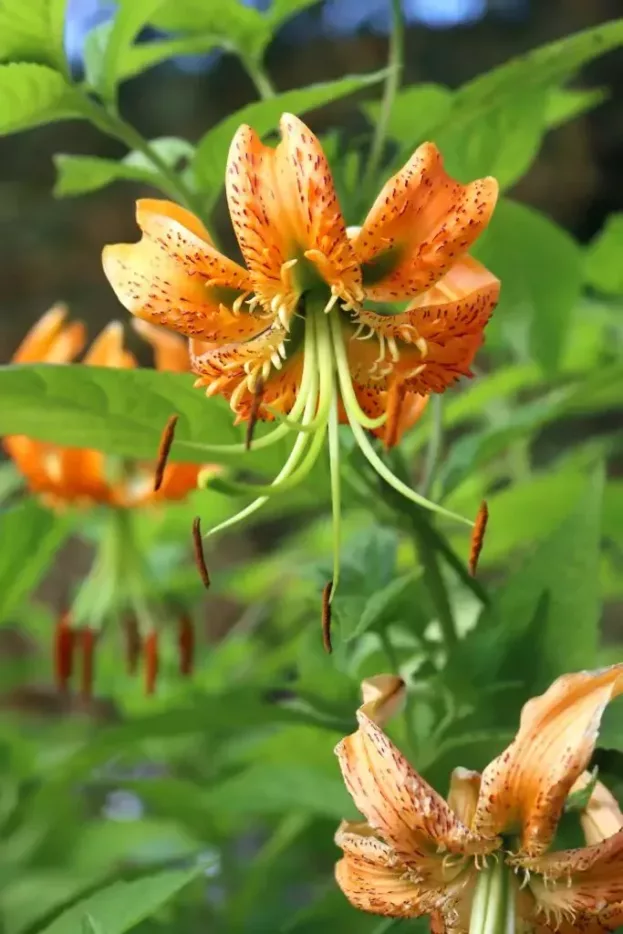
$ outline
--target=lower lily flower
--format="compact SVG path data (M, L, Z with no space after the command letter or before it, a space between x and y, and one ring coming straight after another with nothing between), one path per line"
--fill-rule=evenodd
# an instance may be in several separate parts
M134 517L137 512L153 504L182 499L196 487L200 465L181 463L154 465L126 465L95 450L60 446L36 440L26 436L9 436L2 443L24 478L29 488L47 507L60 511L73 507L101 509L96 555L91 571L79 589L70 612L61 615L54 634L54 664L57 686L65 692L73 672L74 657L78 651L82 657L82 694L90 695L93 683L97 631L112 618L120 619L129 612L138 625L138 644L154 631L155 624L147 596L154 590L144 558L136 539ZM50 309L28 333L13 357L13 364L41 363L70 364L83 351L86 342L85 329L81 322L66 323L66 308L58 304ZM132 369L137 365L134 356L124 347L123 326L115 321L104 329L91 345L83 359L85 365ZM136 321L137 331L152 346L157 369L186 371L189 367L187 342L146 322ZM128 650L136 654L137 639ZM157 471L159 481L155 490L154 476ZM191 670L186 660L185 671Z
M281 424L255 442L257 449L275 443L292 431L296 436L289 457L272 484L255 488L217 478L219 489L259 493L258 499L211 533L253 514L270 496L289 490L307 477L328 440L336 545L339 533L339 422L348 422L363 455L386 482L417 504L471 524L419 495L394 475L368 439L367 431L375 432L391 447L420 417L430 392L440 393L461 376L466 375L483 338L483 330L497 302L500 282L467 252L489 221L497 196L497 183L491 177L463 185L446 175L438 149L429 142L419 147L401 171L387 182L360 228L347 228L336 194L329 166L318 139L297 117L285 113L280 121L282 140L275 149L264 145L250 126L241 126L232 141L225 173L228 208L245 264L244 268L218 251L201 220L169 201L139 200L136 217L143 234L140 242L105 247L103 267L121 302L137 316L190 337L192 367L206 391L228 399L238 421L278 420ZM332 595L337 587L338 565L335 557Z
M405 691L401 679L382 675L363 683L363 704L357 712L358 730L335 748L346 784L365 822L342 822L335 839L345 856L336 866L337 883L354 906L369 912L403 918L431 915L431 930L476 934L522 931L597 934L623 925L623 817L611 794L599 782L592 788L581 818L587 846L559 851L551 848L563 810L589 778L584 771L594 748L602 712L610 700L623 692L623 664L596 671L571 674L558 678L544 694L531 700L523 707L518 734L510 746L481 773L458 768L453 771L447 803L409 764L381 728Z

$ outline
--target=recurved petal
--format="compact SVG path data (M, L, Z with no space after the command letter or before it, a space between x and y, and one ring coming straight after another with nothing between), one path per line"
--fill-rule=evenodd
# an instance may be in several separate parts
M190 369L190 362L188 341L178 335L138 318L134 318L132 322L135 330L153 349L156 368L163 371L186 372Z
M498 840L483 840L473 834L461 823L442 798L418 774L376 723L360 708L357 714L359 730L338 744L336 751L346 785L358 810L363 814L370 825L395 852L397 856L422 879L438 876L442 870L442 857L438 854L448 851L452 853L471 854L490 852L497 847Z
M518 857L513 861L516 866L528 871L530 888L540 910L548 920L566 918L577 923L579 918L604 921L612 910L617 917L621 917L620 907L623 900L623 829L611 837L594 846L544 854L538 857ZM610 921L614 918L611 912Z
M50 480L46 466L46 455L50 450L52 446L25 436L6 436L2 442L4 449L14 462L20 472L27 482L30 489L37 493L46 491L50 485Z
M116 320L108 324L92 342L88 351L84 358L84 364L94 366L121 368L134 368L136 364L135 357L124 347L124 336L123 325Z
M417 149L404 168L386 183L354 240L356 255L363 267L363 280L368 298L377 301L394 301L408 299L420 292L430 289L450 268L458 257L465 253L488 224L497 199L498 187L495 179L485 178L464 186L450 178L444 171L441 155L433 143L425 143Z
M586 807L580 818L581 824L587 844L591 845L596 844L614 835L623 827L623 814L616 799L603 783L599 781L595 785L592 794ZM589 780L591 776L585 773Z
M361 298L361 270L352 244L347 236L346 227L335 189L330 168L318 139L298 117L287 113L280 118L282 141L277 150L277 167L283 204L288 212L298 243L304 250L307 259L315 265L322 276L329 284L336 286L336 291L342 298L356 301Z
M13 356L12 361L16 363L32 363L36 362L59 363L68 363L82 351L85 341L85 328L81 322L65 323L67 308L61 304L56 304L44 314L29 331Z
M535 857L543 853L552 839L568 793L590 759L598 734L601 717L608 702L623 691L623 664L596 671L569 674L557 679L544 694L529 701L523 708L519 730L513 743L484 770L477 809L472 827L475 832L486 836L498 833L517 824L521 825L521 849L524 856Z
M399 380L388 381L389 388L381 389L372 384L368 385L353 380L353 386L357 400L363 412L371 418L376 418L387 412L387 420L381 427L372 430L372 434L381 439L388 449L399 443L404 434L420 420L428 402L428 396L423 395L406 390ZM347 425L348 419L345 410L340 405L340 422Z
M52 472L55 480L55 489L50 490L67 501L87 501L110 504L121 504L123 499L123 491L118 491L107 482L105 471L105 456L99 451L75 448L58 448L56 453L57 465Z

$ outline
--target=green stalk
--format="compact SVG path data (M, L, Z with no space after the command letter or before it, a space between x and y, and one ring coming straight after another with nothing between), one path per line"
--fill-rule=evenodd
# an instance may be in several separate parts
M439 394L433 394L430 403L432 410L433 423L426 456L424 472L424 477L419 491L425 496L429 497L434 482L439 464L439 459L442 447L443 429L443 397Z
M261 62L251 57L246 57L242 54L241 60L246 70L254 84L261 100L266 100L275 97L276 91L270 78L264 68Z
M404 63L404 25L401 4L401 0L391 0L391 30L389 42L388 69L380 111L376 125L364 178L364 190L375 178L380 164L392 109L396 95L400 85Z
M83 112L100 131L122 142L130 149L142 153L160 175L160 187L163 192L200 217L202 216L203 208L200 200L184 182L180 175L166 163L143 136L130 124L98 103L82 91L81 95Z

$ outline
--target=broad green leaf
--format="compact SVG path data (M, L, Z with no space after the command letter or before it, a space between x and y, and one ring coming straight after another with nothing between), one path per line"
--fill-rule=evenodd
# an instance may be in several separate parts
M114 100L118 83L123 77L126 59L134 41L142 29L151 19L154 13L162 6L163 0L118 0L117 8L104 50L101 65L101 79L96 87L105 100Z
M0 621L6 621L37 584L50 564L54 555L69 531L69 521L38 505L36 501L28 499L13 507L0 511L0 541L4 544L0 550Z
M44 65L25 63L0 65L0 135L5 135L23 130L42 124L64 119L81 116L81 103L77 94L67 83L60 73Z
M153 19L154 24L166 31L176 33L212 33L222 47L232 49L253 58L257 56L270 37L270 27L268 19L252 7L235 0L219 0L218 4L208 3L203 0L164 0Z
M500 105L481 114L468 124L451 125L435 139L444 155L444 161L447 171L464 182L480 177L491 175L497 179L502 190L511 186L527 171L537 154L545 128L545 110L548 98L547 88L538 88L528 93L519 93L510 101L502 101Z
M608 96L608 91L600 88L587 90L560 89L555 90L550 94L546 108L545 118L548 128L554 129L582 114L594 108L606 100Z
M478 245L477 253L481 259L503 282L500 302L492 321L492 328L505 330L524 354L530 353L547 372L557 370L564 351L571 312L580 294L582 274L582 252L569 234L546 217L528 206L505 199L498 204L488 229Z
M588 248L585 270L587 282L599 292L615 295L623 295L623 211L609 216L604 227Z
M183 888L199 875L203 867L198 865L191 869L163 872L129 882L120 881L96 892L66 910L51 924L43 930L42 934L83 934L83 924L86 916L91 916L95 924L103 929L106 934L123 934L154 914Z
M228 455L207 454L202 448L203 444L225 444L243 441L243 432L234 428L231 410L224 400L206 398L202 392L193 389L192 375L156 371L147 369L123 370L76 365L72 366L35 365L0 367L0 395L4 402L0 409L0 434L23 434L63 445L96 448L111 454L146 459L154 458L162 430L170 415L177 412L180 416L172 453L174 459L199 462L220 460L262 468L282 465L284 448L279 445L257 453Z
M418 575L413 570L390 581L384 586L370 594L366 601L359 619L351 632L342 634L345 641L350 641L372 629L384 628L394 622L402 621L403 614L409 613L409 594L413 594L412 587Z
M405 146L408 150L425 139L429 129L438 126L445 114L449 113L452 103L453 92L441 84L423 83L403 88L397 95L393 104L388 124L388 135L403 144L401 152ZM377 121L380 111L380 101L363 103L362 108L372 122Z
M520 682L523 697L545 688L555 677L567 671L594 667L599 639L600 600L598 579L603 487L602 471L595 471L573 509L549 537L533 549L524 564L495 596L490 610L486 611L478 625L452 653L447 670L448 681L471 691L481 684L499 681Z
M126 80L174 57L204 54L219 46L219 40L212 32L189 35L177 38L159 40L143 41L134 44L127 48L118 66L118 81Z
M131 181L159 187L160 176L151 163L142 153L132 152L120 160L104 159L99 157L63 154L54 155L54 159L57 175L54 191L55 197L63 197L79 195L100 189L116 181ZM182 160L192 157L194 150L192 145L186 141L175 137L166 137L150 141L150 146L169 166L174 167Z
M12 462L10 461L4 463L0 463L0 504L20 488L23 484L23 478L17 470Z
M203 136L197 146L194 168L199 185L215 196L223 185L226 158L233 135L241 124L250 124L261 137L277 129L279 118L283 112L302 114L339 99L382 80L384 72L370 74L350 76L335 81L292 90L281 93L270 99L252 103L223 120Z
M0 0L0 61L26 61L50 64L64 70L65 66L63 43L65 11L68 0Z

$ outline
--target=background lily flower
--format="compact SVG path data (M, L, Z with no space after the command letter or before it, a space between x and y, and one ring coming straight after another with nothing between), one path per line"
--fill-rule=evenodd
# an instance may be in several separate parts
M335 748L346 784L365 822L343 822L335 837L345 856L336 866L336 880L351 903L364 910L400 918L431 914L435 930L481 931L487 916L500 915L504 930L611 931L623 923L623 818L609 792L600 784L595 786L581 819L588 846L564 851L551 850L554 835L569 793L586 783L584 772L595 746L601 716L608 701L623 692L623 664L596 671L571 674L558 678L544 694L529 701L523 708L518 733L512 744L480 774L460 768L453 771L447 802L419 776L381 729L404 686L400 679L384 675L364 683L364 702L357 712L359 729Z
M260 498L220 528L242 519L264 503L267 496L292 487L308 474L328 439L335 516L339 516L339 420L350 423L360 449L378 473L404 495L423 506L444 512L395 478L371 445L365 432L374 431L391 447L420 416L430 392L442 392L469 369L499 295L499 281L466 252L488 223L497 197L497 182L489 177L464 186L445 174L440 153L432 143L421 145L403 169L386 183L361 228L347 230L326 158L317 137L297 117L284 113L280 123L282 139L276 148L267 147L249 126L241 126L231 143L226 172L226 193L231 218L245 264L244 268L217 251L203 224L186 210L166 201L139 201L136 218L144 236L138 243L105 247L103 267L121 302L140 319L167 326L191 339L191 366L208 393L227 397L239 421L277 418L283 423L257 443L268 446L291 431L299 433L286 464L271 486L257 488ZM339 572L335 564L333 594Z
M150 581L145 559L136 540L133 518L135 511L157 502L182 499L197 486L198 464L172 463L165 465L158 489L154 489L155 465L115 463L97 450L64 447L37 441L23 435L4 438L4 447L24 477L31 491L51 508L84 507L104 507L92 569L81 584L70 611L61 614L54 633L53 657L57 687L66 692L75 667L74 655L82 653L81 694L90 697L95 676L95 658L99 629L111 619L129 615L128 664L133 671L141 650L145 648L146 692L153 693L157 671L157 632L149 606ZM37 363L71 364L84 348L87 340L82 322L66 322L67 310L56 304L31 328L13 357L14 364ZM134 368L138 361L124 346L123 325L114 321L101 332L82 359L85 365L121 368ZM146 322L136 321L137 330L152 347L158 370L186 371L189 367L187 342ZM184 614L186 630L184 645L180 647L182 674L192 671L190 621Z
M131 508L159 500L184 498L196 485L199 468L196 464L168 464L158 492L153 491L153 468L140 466L115 478L104 454L95 450L63 447L37 441L25 436L11 436L4 439L4 447L26 480L30 489L49 505L57 507L70 504L89 505L101 504ZM12 363L71 363L84 349L86 342L85 328L80 321L66 323L67 311L62 305L55 305L30 330L13 356ZM136 367L136 358L124 347L123 328L119 322L112 322L97 337L83 358L85 365L124 368ZM142 322L137 322L140 335L152 345L157 369L183 371L188 370L188 356L185 341Z

